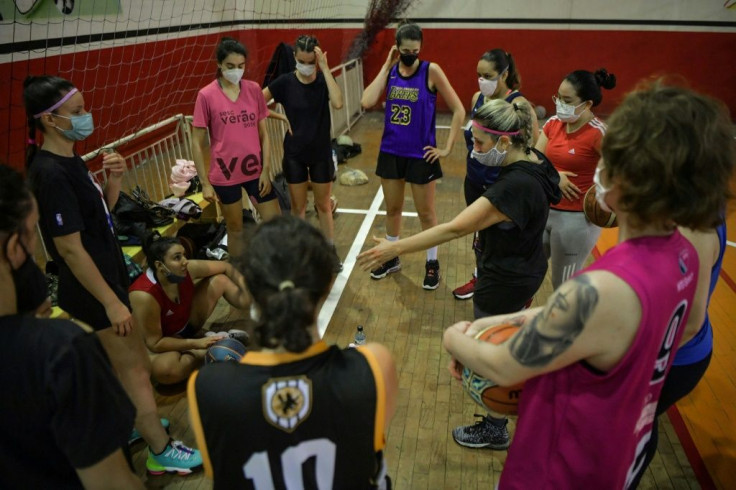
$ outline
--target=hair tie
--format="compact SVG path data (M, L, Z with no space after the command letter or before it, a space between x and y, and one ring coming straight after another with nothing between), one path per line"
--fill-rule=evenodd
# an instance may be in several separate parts
M36 140L32 138L28 138L27 140L27 144L30 145L34 145L36 144Z
M55 104L48 108L34 115L33 118L36 119L40 118L43 114L52 112L57 109L76 93L78 92L77 88L73 88Z
M295 286L293 282L289 280L285 280L280 283L278 287L279 291L283 291L290 288L293 289Z
M473 126L487 133L496 135L500 135L512 136L520 134L521 131L519 130L511 132L505 131L499 131L488 128L482 125L475 120L473 120L472 123Z

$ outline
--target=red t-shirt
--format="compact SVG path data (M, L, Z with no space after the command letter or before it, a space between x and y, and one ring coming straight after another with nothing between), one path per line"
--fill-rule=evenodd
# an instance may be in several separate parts
M262 170L262 153L258 128L258 123L268 116L268 110L260 88L254 81L240 80L241 90L235 102L229 99L224 93L216 79L199 91L195 105L193 116L193 127L209 129L210 145L210 167L208 177L212 185L231 186L258 179Z
M183 331L187 325L190 317L193 300L194 290L194 285L190 275L187 273L186 279L179 285L179 303L174 302L167 296L159 282L157 281L152 269L148 268L145 273L139 276L129 288L129 292L136 291L143 291L153 296L160 308L160 320L162 335L171 337L176 335Z
M584 195L593 184L593 177L600 155L600 145L606 130L605 124L596 117L571 134L567 132L567 124L559 120L557 116L552 116L543 127L543 131L548 140L544 153L558 171L570 171L577 174L577 176L567 178L581 190L579 198L572 201L563 197L559 203L551 206L553 209L582 212Z

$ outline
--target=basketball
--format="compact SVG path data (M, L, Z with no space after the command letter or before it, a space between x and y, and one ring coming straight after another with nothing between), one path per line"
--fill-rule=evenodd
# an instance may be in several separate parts
M591 186L586 193L584 197L583 206L584 214L591 223L603 228L609 228L618 227L615 213L605 211L601 208L596 199L596 195L595 186Z
M224 362L230 361L239 362L247 350L245 346L242 342L232 338L225 338L220 340L209 347L204 358L206 363Z
M475 402L485 408L501 414L512 415L517 414L519 398L523 388L523 383L507 387L502 387L493 382L475 373L467 367L462 367L462 386ZM517 325L503 324L489 327L478 333L475 338L487 342L495 344L502 344L520 329Z

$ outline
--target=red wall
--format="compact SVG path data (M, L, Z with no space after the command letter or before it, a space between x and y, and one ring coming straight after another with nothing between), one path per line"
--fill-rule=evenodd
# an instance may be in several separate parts
M180 112L191 113L198 90L212 79L215 69L213 55L216 42L224 35L231 35L245 43L250 53L246 76L260 84L275 46L282 41L292 42L301 32L310 32L318 36L332 66L339 64L347 53L358 29L325 29L304 31L300 29L251 29L224 33L202 35L187 43L188 52L180 53L183 40L169 40L91 51L83 55L66 55L0 65L0 86L3 94L0 109L0 159L22 168L26 133L25 114L22 105L22 82L26 75L44 73L45 65L50 73L70 78L84 93L88 109L93 112L98 131L77 149L83 153ZM604 67L618 76L618 87L611 92L604 91L604 101L596 110L599 115L609 115L617 103L642 78L658 74L679 74L689 80L692 87L721 98L736 115L736 73L732 48L736 37L733 33L695 32L450 29L425 29L422 58L439 63L466 107L477 88L476 62L484 50L503 47L514 55L522 77L522 90L529 99L552 110L551 98L565 74L573 70ZM393 42L394 30L381 32L364 57L366 84L376 75Z

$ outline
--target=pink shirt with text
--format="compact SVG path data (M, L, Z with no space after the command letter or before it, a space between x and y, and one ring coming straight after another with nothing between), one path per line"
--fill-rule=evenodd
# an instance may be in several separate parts
M222 186L238 185L259 178L262 170L262 155L258 127L258 123L269 115L260 87L254 81L241 80L241 91L236 101L230 100L219 85L218 80L215 80L199 91L195 105L193 120L193 127L208 128L210 139L210 165L208 177L211 184Z

